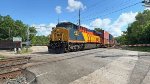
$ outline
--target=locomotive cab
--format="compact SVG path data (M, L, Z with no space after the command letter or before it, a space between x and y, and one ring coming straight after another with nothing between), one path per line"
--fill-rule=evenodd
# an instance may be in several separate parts
M48 47L48 51L51 53L61 53L66 52L64 51L68 48L66 46L69 39L68 36L69 38L69 32L66 28L62 27L57 27L55 28L51 31L50 40Z
M48 48L48 50L51 54L51 52L54 53L52 52L57 53L61 53L66 52L70 50L74 51L73 50L76 48L74 47L78 47L76 45L72 44L72 42L75 43L79 41L84 41L84 39L81 32L76 33L78 30L78 26L77 26L73 24L68 22L63 22L65 23L60 23L56 25L56 28L53 28L53 29L50 36L50 40Z
M54 29L53 29L51 33L50 39L52 40L50 41L56 41L54 42L58 41L67 42L68 41L68 37L69 33L68 30L62 27L58 27Z

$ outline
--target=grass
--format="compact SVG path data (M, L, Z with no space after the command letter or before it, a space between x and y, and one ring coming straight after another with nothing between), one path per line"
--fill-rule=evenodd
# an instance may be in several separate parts
M22 48L22 50L17 52L19 54L27 54L32 52L32 51L29 47L28 51L26 48Z
M144 47L140 46L142 47L126 47L125 49L127 50L136 51L149 52L150 52L150 47Z
M0 56L0 60L6 59L5 58L5 57L1 55Z

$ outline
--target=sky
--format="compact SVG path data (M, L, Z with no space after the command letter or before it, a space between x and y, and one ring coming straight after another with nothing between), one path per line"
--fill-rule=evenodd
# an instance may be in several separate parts
M1 0L0 3L0 15L4 16L6 15L10 15L13 19L22 21L26 24L36 27L38 34L36 35L47 35L51 33L52 27L55 27L58 22L58 16L61 23L62 22L72 22L76 24L78 23L78 12L80 8L81 10L81 25L86 27L90 29L99 28L101 28L109 32L113 35L116 36L120 36L122 33L122 31L126 31L128 24L129 24L135 21L135 16L139 13L137 12L142 12L145 8L142 3L139 3L143 0Z

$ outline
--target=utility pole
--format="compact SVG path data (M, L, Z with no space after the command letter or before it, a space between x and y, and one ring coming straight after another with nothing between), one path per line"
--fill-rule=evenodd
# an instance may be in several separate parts
M77 16L79 16L78 20L79 26L78 24L78 29L79 29L81 24L80 17L80 8L79 10L79 15ZM77 31L79 30L75 31L76 41L79 34L79 31Z
M80 16L80 8L79 11L79 29L81 24L80 18L81 14Z
M11 40L10 33L11 33L10 26L9 28L9 40Z
M26 51L28 51L29 45L29 41L30 31L28 26L27 31L27 36L26 47Z
M59 20L59 13L58 16L58 25L60 21Z

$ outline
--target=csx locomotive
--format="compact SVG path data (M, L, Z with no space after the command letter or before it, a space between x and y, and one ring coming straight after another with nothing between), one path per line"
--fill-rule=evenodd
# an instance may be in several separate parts
M53 28L52 32L51 30L50 41L48 47L48 51L51 53L62 53L72 51L78 51L87 49L98 48L102 46L102 41L101 43L102 38L99 36L103 33L92 30L90 30L84 27L76 25L70 22L63 22L58 24L57 23L56 28Z

